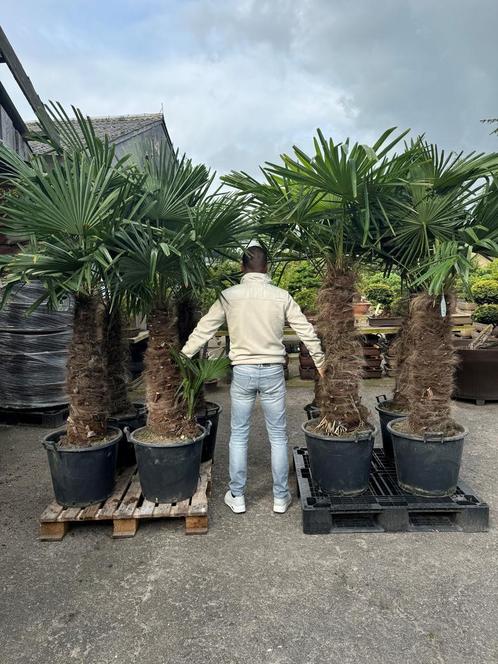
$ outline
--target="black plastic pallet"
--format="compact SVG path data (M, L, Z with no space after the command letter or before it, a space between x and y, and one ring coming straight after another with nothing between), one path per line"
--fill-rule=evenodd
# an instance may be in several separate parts
M62 406L58 408L34 409L4 409L0 408L0 424L19 426L17 425L36 426L47 428L58 428L62 426L66 423L67 417L69 412L67 406Z
M397 484L394 463L387 458L382 450L374 449L368 490L360 496L350 497L334 496L320 490L312 480L307 448L296 448L294 450L294 461L303 515L303 531L307 534L362 532L482 532L488 531L489 519L489 507L476 496L463 482L459 482L456 493L450 497L419 497L403 492Z

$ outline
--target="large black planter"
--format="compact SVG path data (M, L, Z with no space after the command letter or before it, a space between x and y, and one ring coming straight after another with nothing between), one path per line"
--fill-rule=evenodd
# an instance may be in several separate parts
M460 348L456 350L458 360L455 377L455 398L473 400L480 404L486 401L498 401L498 348L466 349Z
M136 462L135 447L126 434L127 431L132 431L145 426L146 422L147 411L144 404L133 404L136 411L117 417L109 417L108 421L110 426L113 426L122 430L124 434L121 439L118 446L117 464L118 468L133 466Z
M393 411L389 408L392 403L393 402L385 399L380 401L381 397L377 397L378 403L376 409L379 415L383 448L384 452L388 458L393 459L394 455L391 433L387 429L387 424L394 420L406 417L407 413L403 413L398 411Z
M195 493L199 479L203 439L207 432L205 428L199 425L199 434L195 439L183 442L173 443L149 443L137 439L136 435L141 429L136 430L130 435L130 439L134 443L142 491L146 499L153 502L161 502L165 503L178 502L189 498Z
M321 419L316 418L301 425L305 435L312 475L313 479L323 491L336 495L345 496L359 495L367 490L368 486L370 468L376 430L360 432L356 437L330 437L313 432L308 429L317 425Z
M89 447L67 447L60 448L58 444L59 439L67 432L65 428L50 433L42 439L42 443L47 451L53 486L56 501L65 507L83 507L106 500L111 494L114 488L117 453L119 441L123 435L122 431L111 426L107 433L113 437L107 442Z
M205 406L202 410L196 414L196 420L202 427L207 428L209 420L211 423L211 427L209 433L207 433L203 441L202 450L201 462L212 460L214 460L214 456L219 419L222 409L221 405L214 402L206 401Z
M422 496L449 496L455 493L458 480L464 440L469 431L464 428L462 432L450 437L444 437L440 434L434 433L429 433L424 437L395 430L398 420L388 423L387 428L392 437L397 476L400 487L409 493Z

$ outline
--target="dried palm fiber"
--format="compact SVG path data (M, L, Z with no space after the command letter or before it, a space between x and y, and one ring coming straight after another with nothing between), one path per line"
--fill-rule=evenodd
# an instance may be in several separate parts
M128 385L129 375L128 371L129 359L129 346L124 335L122 311L117 307L113 310L106 309L105 351L107 388L107 395L109 403L109 415L127 414L133 410L128 394Z
M361 403L359 392L361 378L362 356L362 348L355 329L352 304L356 289L356 273L352 270L342 270L329 265L318 295L318 330L324 346L325 358L325 375L321 382L319 401L322 419L317 429L331 435L339 435L369 428L366 422L369 412Z
M438 432L449 435L455 431L455 425L450 418L451 398L453 389L455 362L455 353L453 348L451 319L449 315L442 317L440 307L440 297L433 297L425 292L414 297L410 305L411 332L410 349L406 362L409 375L407 394L409 401L408 431L421 435L427 432ZM453 297L446 294L448 312L452 310Z
M184 416L185 411L177 397L178 388L181 382L181 377L178 369L171 355L172 348L178 349L178 339L177 322L174 306L153 309L148 316L149 339L145 357L145 372L146 402L148 409L147 425L152 433L160 437L176 439L183 435L188 436L194 435L197 431L196 425L186 420Z
M199 313L197 303L190 293L186 293L177 303L177 324L179 340L179 346L183 347L193 330L194 330L199 319ZM199 411L205 410L206 406L205 399L205 392L204 387L200 391L197 402Z
M69 354L67 386L70 403L67 425L67 443L76 446L84 446L91 443L91 439L105 436L107 419L106 374L103 352L104 322L104 306L99 296L78 295L75 299L73 334Z
M393 409L405 412L408 410L409 400L407 392L409 384L409 373L407 359L409 353L412 346L412 322L409 311L404 317L398 333L392 345L392 350L394 355L395 383L391 405Z

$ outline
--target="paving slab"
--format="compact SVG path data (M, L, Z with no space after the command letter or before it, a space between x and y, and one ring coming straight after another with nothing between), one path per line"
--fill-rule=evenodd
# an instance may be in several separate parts
M39 442L43 429L0 426L0 662L7 664L127 663L162 664L260 664L370 663L387 664L492 664L498 662L498 590L496 508L498 497L498 405L455 404L455 417L472 431L465 445L462 476L491 507L491 526L488 534L426 533L303 535L298 500L285 515L273 515L268 444L260 408L254 412L249 455L248 512L235 516L222 504L227 480L229 405L227 387L209 393L209 398L223 404L214 469L209 534L187 537L180 521L143 523L134 539L111 540L109 524L83 524L72 529L61 543L38 542L38 517L52 495L45 453ZM289 446L302 445L303 406L311 399L311 386L288 389ZM390 379L364 381L364 400L373 410L375 394L390 393Z

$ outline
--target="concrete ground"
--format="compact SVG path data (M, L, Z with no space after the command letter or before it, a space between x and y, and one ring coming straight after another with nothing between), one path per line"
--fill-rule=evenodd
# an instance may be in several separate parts
M66 664L71 661L96 664L141 662L145 664L326 663L433 664L489 664L498 662L498 593L496 509L498 502L498 443L496 433L498 404L479 407L461 402L455 406L456 418L471 429L464 453L462 476L491 505L492 522L488 534L439 533L303 535L298 501L285 516L272 513L268 446L259 409L254 414L249 460L248 513L235 516L222 504L227 481L228 395L225 387L211 395L224 406L218 440L208 535L185 537L181 520L143 523L134 539L111 540L109 524L85 525L72 529L61 543L39 542L37 518L51 497L51 484L39 429L0 427L0 494L1 516L0 559L0 659L1 663ZM290 447L302 444L303 407L310 399L311 387L289 388L288 401ZM390 380L364 382L365 399L372 408L375 394L390 392Z

